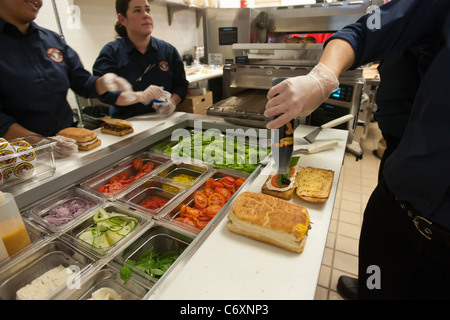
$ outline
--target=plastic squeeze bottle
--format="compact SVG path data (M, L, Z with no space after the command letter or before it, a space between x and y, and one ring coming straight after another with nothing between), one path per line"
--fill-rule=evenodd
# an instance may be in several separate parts
M277 129L273 129L271 134L272 138L272 152L274 156L274 160L277 167L277 171L279 175L278 183L280 187L290 184L290 167L289 167L291 160L293 152L294 144L294 120L291 121L281 127ZM272 87L280 83L288 77L279 77L272 79Z
M0 236L0 262L4 259L8 257L9 257L8 253Z
M11 255L19 251L31 243L31 241L19 210L12 194L8 193L4 193L0 191L0 236L8 254Z

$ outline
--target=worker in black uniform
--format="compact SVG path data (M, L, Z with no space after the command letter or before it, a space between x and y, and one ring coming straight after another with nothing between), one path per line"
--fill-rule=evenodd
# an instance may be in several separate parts
M152 106L152 100L157 99L162 95L162 88L171 94L165 103L163 110L158 110L165 115L169 115L174 111L177 104L183 101L187 94L189 84L185 75L184 65L178 52L171 44L151 36L153 29L153 21L147 0L116 0L116 9L119 20L116 25L116 31L120 37L104 46L93 67L93 75L102 75L108 73L114 73L126 79L132 84L135 94L131 97L126 97L117 93L108 93L102 96L102 101L112 105L110 109L110 115L119 118L127 118L137 115L156 112Z
M53 136L61 129L75 125L72 110L66 98L69 87L78 94L85 97L97 97L109 90L117 90L126 91L131 90L130 85L124 80L112 74L103 77L93 76L85 70L76 52L70 48L62 38L54 32L39 26L33 22L42 6L42 0L25 1L21 0L1 0L0 5L0 41L2 48L0 52L0 135L9 140L14 138L37 134L45 136Z
M364 16L356 23L340 31L340 38L327 41L320 63L333 75L321 71L320 76L313 73L302 78L296 77L271 89L268 94L269 101L267 105L266 116L273 116L282 112L287 116L280 122L287 121L292 116L309 114L320 104L320 100L331 93L332 85L343 71L373 61L395 56L406 50L422 50L415 66L421 76L412 107L398 147L386 160L383 170L383 176L368 202L364 215L359 245L358 298L366 299L450 298L450 276L448 272L450 264L450 167L447 163L450 156L450 126L449 91L445 81L450 71L450 2L444 0L424 1L416 0L394 0L380 8L380 28L369 29L369 15ZM312 96L304 103L301 94ZM269 128L283 124L274 121Z

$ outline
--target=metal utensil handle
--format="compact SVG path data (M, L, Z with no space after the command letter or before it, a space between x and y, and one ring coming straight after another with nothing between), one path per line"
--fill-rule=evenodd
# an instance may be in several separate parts
M350 114L349 114L333 120L329 122L322 125L321 128L324 129L331 128L343 123L344 123L354 118L354 116Z

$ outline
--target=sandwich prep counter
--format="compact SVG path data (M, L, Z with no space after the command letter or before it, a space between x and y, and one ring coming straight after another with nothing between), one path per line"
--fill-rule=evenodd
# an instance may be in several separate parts
M318 278L348 135L347 130L329 129L320 134L316 141L337 140L339 144L332 149L315 154L301 154L299 165L331 169L335 174L330 196L326 203L318 204L304 202L294 195L293 200L308 209L312 225L302 254L294 253L229 232L226 227L227 215L235 198L243 191L259 192L271 171L272 163L250 167L217 165L196 159L196 146L192 145L194 158L181 160L170 157L179 139L171 139L176 131L195 141L196 130L200 125L204 135L206 131L220 132L222 136L227 132L257 135L257 142L266 139L259 130L228 124L223 118L178 112L166 118L143 116L128 119L133 123L134 133L120 137L104 134L95 129L103 143L98 147L55 162L55 172L45 179L33 179L9 186L4 184L0 190L13 194L24 219L31 243L19 252L0 262L0 299L15 299L17 291L50 269L61 265L75 271L72 284L65 282L50 293L44 299L89 299L96 290L106 287L113 289L124 299L313 299ZM204 189L210 179L217 181L227 176L246 179L217 214L202 224L195 224L180 217L181 207L193 207L195 191ZM150 252L161 254L169 252L173 255L171 264L162 276L156 271L150 274L137 267L135 262ZM50 213L73 200L87 209L69 221L52 220ZM302 137L315 128L301 124L295 131L295 148L307 143ZM127 175L120 178L127 181L121 189L111 189L112 178L120 177L121 172ZM114 222L106 238L99 228L105 227L105 221ZM142 160L142 165L151 164L146 172L133 164L136 159ZM120 278L125 269L132 274L126 283ZM155 205L148 200L164 199ZM245 146L252 145L252 137L245 142Z

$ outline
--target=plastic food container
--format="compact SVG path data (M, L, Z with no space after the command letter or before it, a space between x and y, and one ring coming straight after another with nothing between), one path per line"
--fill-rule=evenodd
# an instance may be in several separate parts
M158 179L152 178L117 199L117 200L137 209L153 215L157 214L166 208L177 199L177 198L185 189L178 185L174 184L172 180L164 179Z
M56 169L53 151L53 148L57 142L49 138L37 135L33 135L8 141L0 137L0 188L1 190L28 180L39 181L53 175Z
M80 275L91 267L94 260L90 257L81 253L59 240L54 240L46 243L29 255L6 268L1 269L0 274L0 299L8 300L12 300L16 299L16 292L20 289L50 270L59 266L68 267L75 272L74 276L59 286L44 299L49 299L68 286L76 286L76 276Z
M100 207L105 201L105 199L96 195L87 192L77 187L73 187L71 188L50 196L32 205L32 206L25 210L26 215L47 229L53 232L63 232L75 224L86 215Z
M115 251L137 232L148 223L149 217L147 217L118 203L108 203L93 213L87 218L61 236L68 241L79 247L83 250L99 258L102 258L108 255L112 255ZM137 224L130 231L126 230L124 236L117 236L113 234L104 235L108 237L108 242L112 243L111 245L102 247L95 246L79 238L81 234L87 230L88 228L96 226L94 219L95 214L103 208L108 213L117 213L122 214L133 219L127 219L131 221L137 220ZM111 237L114 241L109 241ZM99 234L95 235L99 237ZM121 230L119 225L119 230Z
M197 191L205 191L205 189L209 183L208 180L212 181L213 180L219 182L223 177L229 176L236 180L240 178L246 179L248 176L244 173L239 172L239 174L231 170L222 169L213 172L211 175L207 176L204 182L200 186L185 193L184 196L179 198L179 204L168 211L160 214L157 217L163 220L168 221L197 234L201 232L217 214L219 216L224 213L228 204L232 203L239 188L237 188L235 193L230 195L231 197L226 200L225 203L219 211L213 216L203 219L198 219L193 221L189 219L184 219L180 211L183 205L196 209L194 197Z
M152 248L154 254L165 253L171 251L180 256L183 252L193 240L193 236L181 231L167 227L156 222L144 233L138 238L130 244L120 253L114 259L119 265L129 267L133 272L133 273L130 279L136 278L136 274L138 279L143 278L154 284L162 278L160 277L152 276L126 262L130 259L136 261L141 257L143 253ZM176 262L176 259L171 267L165 272L163 276L170 272Z
M61 297L66 300L87 300L92 299L92 295L100 289L107 288L112 289L120 296L120 300L141 300L152 286L149 282L139 281L131 279L126 283L123 282L120 277L120 266L113 262L103 266L100 270L81 276L81 285L76 290L66 290L61 295L56 297L55 300L59 300Z
M123 161L123 162L118 165L82 183L81 187L109 199L113 198L135 186L138 181L142 181L143 178L158 172L164 164L168 162L169 158L159 155L146 152ZM152 163L152 169L147 171L143 169L137 171L133 165L133 162L140 159L142 160L142 165L145 166ZM117 186L117 185L111 186L116 182L117 178L121 185Z

